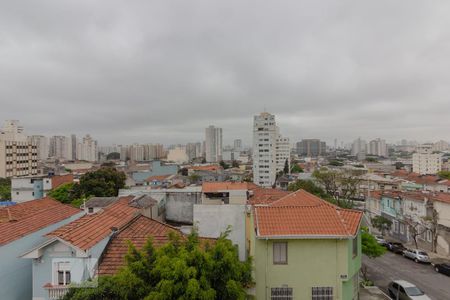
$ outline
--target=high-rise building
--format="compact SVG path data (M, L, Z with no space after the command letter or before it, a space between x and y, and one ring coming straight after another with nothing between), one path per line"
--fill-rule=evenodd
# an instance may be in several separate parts
M435 151L440 151L440 152L444 151L448 151L450 148L449 143L445 141L441 140L435 143L434 142L433 149Z
M78 143L76 149L77 159L92 162L96 162L97 160L98 155L97 146L97 141L93 140L91 136L88 133L84 138L83 136L82 142ZM72 136L72 142L73 140L73 134Z
M133 161L144 161L144 145L134 144L129 147L130 155L130 160Z
M277 172L283 170L286 159L290 162L290 153L289 139L284 138L280 135L278 127L276 125L275 116L266 112L261 113L261 114L254 116L253 133L253 179L254 183L261 186L270 187L275 183Z
M221 160L222 160L222 128L217 128L213 126L209 126L209 127L205 129L205 151L206 157L205 157L207 162L217 162Z
M155 160L160 159L164 157L164 148L162 144L146 144L148 145L144 145L144 160Z
M49 156L59 160L72 160L72 141L71 137L63 136L54 136L50 138Z
M387 157L388 155L387 146L385 140L378 138L369 142L367 154L372 155L374 155L382 157Z
M243 149L242 144L242 140L240 139L235 139L234 142L234 146L233 150L236 151L242 151Z
M359 138L355 140L352 145L351 154L354 156L365 156L367 153L367 145L366 141L361 139L362 138Z
M278 172L283 171L287 161L289 173L290 171L290 157L291 149L290 142L289 138L283 137L279 132L277 137L276 144L276 151L275 149L276 155L275 153L276 159L276 172Z
M77 138L75 134L72 134L71 137L72 154L72 158L70 159L75 160L78 158L77 151L78 144L77 142Z
M32 144L37 146L37 155L39 160L46 160L49 156L49 140L47 137L40 135L31 135L33 136L28 136L28 142Z
M4 178L7 177L16 177L34 175L38 175L37 162L38 158L37 153L37 146L31 142L23 132L23 127L19 125L19 121L15 120L6 120L0 131L0 177Z
M416 153L413 154L413 172L423 175L428 174L435 174L442 170L442 154L438 153L433 153L433 144L425 144L417 146Z
M317 157L325 155L326 151L326 143L317 139L303 139L302 141L298 142L297 142L296 146L297 154L300 156L313 157Z
M187 143L185 149L186 149L186 153L188 156L189 161L190 161L198 157L201 157L201 143Z

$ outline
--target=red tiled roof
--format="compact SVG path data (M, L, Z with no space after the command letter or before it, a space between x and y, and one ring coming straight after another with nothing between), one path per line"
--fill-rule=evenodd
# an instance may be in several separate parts
M298 237L302 236L331 237L335 236L340 237L344 236L349 237L356 235L363 213L355 210L342 209L303 190L299 190L284 197L268 205L260 206L255 206L254 210L258 237Z
M171 176L173 175L162 175L160 176L152 176L148 177L145 181L147 182L158 181L162 181L166 179Z
M128 241L135 245L137 249L141 249L147 241L149 237L153 237L153 245L156 247L160 247L169 241L168 235L171 231L176 234L182 235L180 231L173 227L168 225L143 216L140 216L135 219L126 227L115 236L107 247L98 269L99 275L112 275L118 272L121 267L125 265L125 256L128 251Z
M436 193L431 196L431 199L436 201L448 203L450 204L450 194L446 193Z
M52 182L52 189L54 189L61 185L65 183L72 183L74 179L74 178L73 174L69 174L65 175L59 175L51 177Z
M0 208L0 245L3 245L42 229L48 226L59 222L81 212L82 211L71 206L60 203L60 202L47 197L42 199L33 200L8 207Z
M264 204L268 204L273 202L289 194L290 192L278 189L277 189L257 187L253 189L252 188L253 194L248 201L250 205Z
M46 235L51 236L55 236L60 238L83 250L87 250L108 236L111 232L111 227L121 228L138 215L139 209L129 205L129 202L133 199L132 195L127 197L123 197L103 210L98 213L84 216L79 219L57 229Z
M202 192L205 193L212 193L227 190L248 190L249 188L248 184L245 182L204 182L202 185Z
M216 171L222 169L222 167L218 165L208 165L204 166L193 166L188 169L199 171Z

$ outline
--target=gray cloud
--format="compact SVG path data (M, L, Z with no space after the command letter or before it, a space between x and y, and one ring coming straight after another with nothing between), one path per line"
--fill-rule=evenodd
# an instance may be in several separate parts
M336 138L349 141L359 136L369 139L380 136L392 140L404 138L423 140L449 139L450 85L450 3L446 1L282 1L66 1L4 1L0 2L0 120L13 118L20 119L29 133L55 134L90 133L102 143L158 142L172 143L202 140L205 126L212 124L223 127L226 141L241 137L250 144L253 115L265 108L276 115L282 132L294 141L302 138L317 137L330 141Z

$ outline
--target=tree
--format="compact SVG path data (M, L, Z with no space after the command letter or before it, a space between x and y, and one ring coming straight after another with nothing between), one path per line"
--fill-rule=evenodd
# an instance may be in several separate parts
M362 253L368 257L370 259L372 259L378 257L382 255L386 252L386 248L380 245L376 240L373 235L371 235L366 227L362 227L361 230L361 237ZM368 271L367 266L363 264L361 268L361 272L365 282L370 282L368 279L367 273Z
M302 168L296 163L293 163L291 168L291 173L302 173L304 172Z
M432 252L436 253L437 249L437 242L438 232L439 224L438 226L439 215L437 211L433 207L432 211L431 216L427 216L423 218L424 226L431 232L432 240Z
M184 167L185 168L181 168L178 172L178 174L182 175L183 176L188 176L188 169Z
M339 188L339 181L340 175L338 171L323 168L319 170L315 170L312 175L318 182L320 184L323 186L326 192L329 196L333 197L337 196Z
M81 190L86 197L92 196L101 197L106 197L117 196L118 190L124 187L125 185L126 176L124 172L120 172L113 168L107 167L103 167L96 171L87 173L81 176L80 181L80 186Z
M421 221L415 219L410 216L405 216L403 219L405 223L405 225L409 227L409 232L414 241L416 249L418 248L417 238L424 233L427 229L423 225Z
M334 166L342 166L344 165L341 161L337 160L331 160L329 163L329 165Z
M230 231L225 232L211 245L200 241L195 229L186 239L174 234L169 234L169 243L157 249L153 245L151 237L140 251L130 243L128 253L125 259L127 264L117 275L100 277L98 287L89 289L73 288L65 295L64 300L125 299L132 300L143 299L147 300L154 299L219 299L223 300L242 299L246 297L245 288L252 284L251 269L251 259L240 263L237 250L227 238Z
M289 162L287 158L284 165L283 173L285 174L289 174Z
M240 166L238 161L234 160L232 162L232 167L235 168L239 168L239 166Z
M377 158L373 157L368 157L364 160L367 162L371 162L376 163L378 162Z
M400 170L405 166L404 163L400 162L396 162L395 165L396 170Z
M219 162L219 163L222 168L224 169L228 169L230 166L222 160Z
M392 221L382 216L376 216L371 219L372 223L373 226L380 231L383 236L385 231L386 230L390 230L392 225Z
M107 160L119 160L120 158L120 153L116 152L113 152L109 153L106 157Z
M0 201L11 200L11 179L9 178L0 178Z
M310 180L298 180L288 185L288 191L296 191L300 189L302 189L323 199L327 198L328 196L324 189L314 183L314 181Z
M436 174L442 179L446 179L450 180L450 171L441 171Z

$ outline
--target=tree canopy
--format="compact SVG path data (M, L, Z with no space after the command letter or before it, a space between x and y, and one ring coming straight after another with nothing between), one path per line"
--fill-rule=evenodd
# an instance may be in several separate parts
M291 169L291 173L302 173L304 172L302 168L296 163L293 163Z
M53 198L64 203L70 203L75 206L79 206L83 199L94 196L99 197L106 197L117 196L119 189L125 187L125 183L126 177L125 173L117 171L116 169L109 167L103 167L98 170L82 175L79 183L72 183L64 184L49 192L48 195Z
M246 299L246 288L252 283L251 270L251 259L244 262L239 261L237 250L227 238L229 231L224 234L212 244L202 242L195 231L185 239L175 234L169 235L170 242L160 248L154 247L150 238L140 251L130 243L128 253L126 257L126 265L117 275L100 277L96 288L72 288L63 300L125 299L132 300L143 299L147 300L160 299L218 299L223 300Z
M385 230L390 230L390 229L392 225L392 221L382 216L376 216L371 219L372 223L373 226L377 229L378 229L383 235Z
M374 236L369 233L367 228L362 228L361 231L361 235L362 253L368 257L370 258L374 258L378 257L382 255L386 252L386 248L382 246L378 243L374 237Z
M107 160L116 160L120 159L120 153L116 152L113 152L109 153L106 157Z
M9 178L0 178L0 201L11 200L11 179Z
M437 173L438 176L443 179L447 179L450 180L450 171L441 171Z

